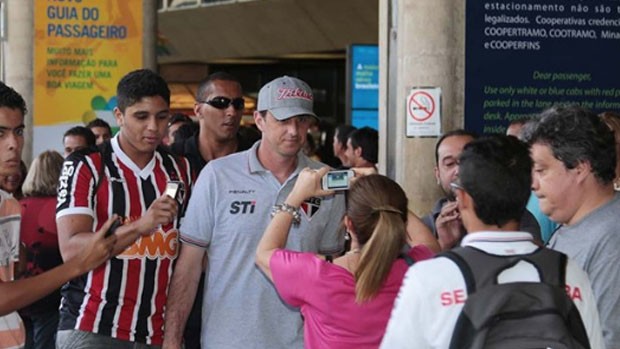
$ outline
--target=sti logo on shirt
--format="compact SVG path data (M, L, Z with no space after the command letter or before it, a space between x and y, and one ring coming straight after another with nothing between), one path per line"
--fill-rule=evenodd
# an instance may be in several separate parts
M255 200L251 201L234 201L231 203L231 207L229 212L232 214L253 214L255 209L256 204Z

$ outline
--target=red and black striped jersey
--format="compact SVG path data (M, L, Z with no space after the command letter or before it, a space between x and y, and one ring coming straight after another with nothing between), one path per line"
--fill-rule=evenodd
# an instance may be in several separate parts
M184 210L179 208L179 217L172 223L161 227L151 235L142 237L120 254L92 271L71 281L63 287L59 330L74 329L92 332L123 340L159 345L163 342L163 314L174 261L178 254L178 225ZM116 136L97 151L72 154L65 162L59 181L57 217L76 214L85 214L93 217L93 231L97 231L113 214L118 214L124 223L137 220L144 215L153 201L164 193L167 181L180 181L184 183L185 194L182 200L184 208L195 178L189 163L184 157L175 156L162 149L158 149L149 163L142 170L121 150Z

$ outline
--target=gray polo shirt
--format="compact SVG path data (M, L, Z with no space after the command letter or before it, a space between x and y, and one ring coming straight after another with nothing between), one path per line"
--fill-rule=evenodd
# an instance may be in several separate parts
M592 289L597 302L606 348L620 348L620 227L618 223L618 216L620 212L620 193L616 193L612 200L591 212L575 224L568 226L561 226L551 238L549 242L548 247L566 254L586 271L591 282Z
M260 164L256 155L259 141L251 149L209 162L200 174L192 195L181 229L181 241L206 248L209 259L209 268L204 297L202 339L203 347L212 348L303 348L303 325L300 312L282 302L271 283L255 264L255 250L270 220L270 212L273 205L283 203L294 185L298 174L304 167L319 168L325 165L311 160L299 152L297 167L292 175L282 184ZM331 197L310 199L301 206L301 225L291 227L286 247L291 250L330 253L341 251L343 244L343 233L340 229L345 206L343 194L339 194Z

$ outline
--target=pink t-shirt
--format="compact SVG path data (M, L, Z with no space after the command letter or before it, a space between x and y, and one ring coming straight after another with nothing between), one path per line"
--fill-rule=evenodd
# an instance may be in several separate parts
M408 266L404 259L400 258L395 261L384 285L373 299L360 305L355 302L355 277L347 270L337 265L324 261L313 254L296 252L281 249L275 251L270 260L270 266L275 286L282 299L289 304L300 308L305 320L304 326L305 348L377 348L384 334L392 308ZM416 262L433 257L433 252L421 244L411 249L408 253Z

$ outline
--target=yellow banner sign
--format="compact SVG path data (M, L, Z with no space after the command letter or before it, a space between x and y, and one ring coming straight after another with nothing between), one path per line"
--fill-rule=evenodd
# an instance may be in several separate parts
M112 115L110 111L116 106L115 91L119 79L128 72L142 67L143 39L143 5L141 0L35 0L34 91L34 126L50 126L59 124L84 123L106 114L108 120Z

